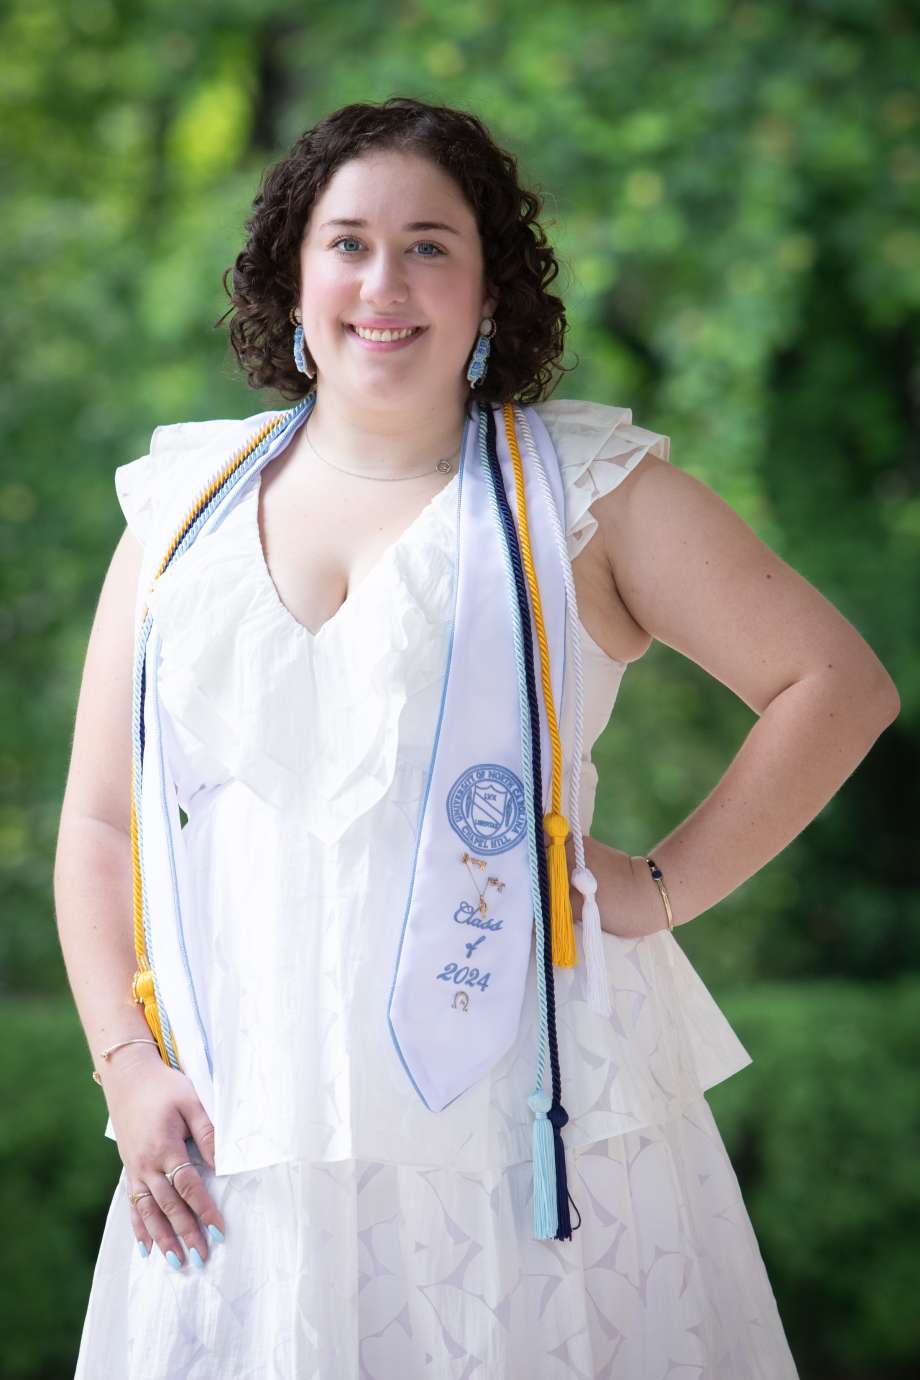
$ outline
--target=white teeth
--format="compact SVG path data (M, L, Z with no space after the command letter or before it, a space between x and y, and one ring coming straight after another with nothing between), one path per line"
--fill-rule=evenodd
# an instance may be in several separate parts
M370 330L353 325L352 329L362 338L373 341L379 341L383 342L404 339L416 333L421 328L411 328L395 331L374 329Z

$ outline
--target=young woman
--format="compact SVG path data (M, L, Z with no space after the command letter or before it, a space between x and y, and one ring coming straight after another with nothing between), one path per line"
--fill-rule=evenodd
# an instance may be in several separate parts
M849 621L763 544L712 490L669 464L669 438L636 425L625 406L547 399L566 334L562 302L548 290L558 267L513 162L471 114L396 98L341 108L307 132L265 178L231 277L231 340L252 387L273 387L294 405L241 419L158 426L147 455L115 471L127 527L111 561L90 638L60 832L55 887L63 954L123 1165L103 1235L83 1332L76 1380L182 1380L581 1376L657 1380L683 1373L784 1380L797 1374L739 1186L703 1093L751 1061L673 935L748 879L802 830L846 779L899 709L892 680ZM732 688L760 717L717 788L650 856L631 856L589 837L597 778L589 751L609 719L623 672L658 637Z

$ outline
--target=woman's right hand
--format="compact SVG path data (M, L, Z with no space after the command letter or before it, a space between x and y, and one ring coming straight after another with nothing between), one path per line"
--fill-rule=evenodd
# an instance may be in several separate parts
M172 1188L165 1173L195 1157L186 1140L193 1140L204 1163L214 1169L214 1128L188 1076L164 1063L157 1049L149 1047L119 1060L116 1053L101 1075L105 1095L127 1181L126 1192L151 1191L129 1207L135 1236L149 1250L153 1239L166 1257L171 1250L181 1266L186 1261L182 1243L191 1251L196 1250L203 1266L212 1239L207 1227L214 1226L223 1235L226 1226L194 1164L187 1164L175 1174Z

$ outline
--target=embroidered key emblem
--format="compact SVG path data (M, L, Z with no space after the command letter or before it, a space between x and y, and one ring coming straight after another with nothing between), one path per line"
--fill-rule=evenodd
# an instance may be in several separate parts
M478 912L484 918L488 913L488 906L485 896L486 889L491 886L496 888L501 893L506 885L496 876L487 877L485 888L480 889L476 881L475 875L470 872L478 899ZM469 868L473 865L481 870L487 866L486 862L473 856L468 852L464 852L459 859ZM494 928L491 925L485 928Z

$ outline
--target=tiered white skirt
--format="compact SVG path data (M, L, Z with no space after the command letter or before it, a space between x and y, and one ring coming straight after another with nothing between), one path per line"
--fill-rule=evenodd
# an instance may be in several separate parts
M569 1188L582 1220L571 1241L536 1241L532 1237L531 1166L527 1161L487 1174L356 1160L287 1164L219 1177L193 1155L227 1226L224 1244L212 1243L203 1271L188 1261L176 1272L155 1246L148 1259L140 1257L131 1225L122 1170L107 1218L91 1289L75 1380L498 1380L799 1380L738 1182L709 1105L702 1095L668 1121L567 1152Z

